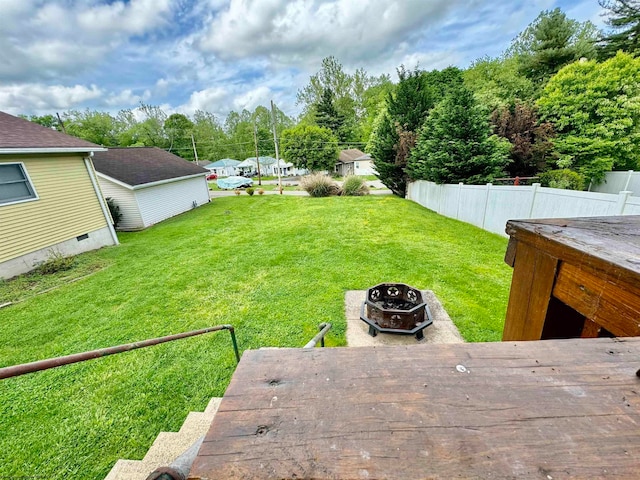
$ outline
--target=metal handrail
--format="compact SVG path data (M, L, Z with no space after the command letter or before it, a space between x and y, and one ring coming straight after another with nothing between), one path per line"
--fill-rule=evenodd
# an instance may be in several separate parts
M120 353L181 339L208 333L224 330L229 330L232 341L237 364L240 360L234 328L232 325L220 325L217 326L161 337L146 340L137 342L99 349L81 353L47 359L29 363L0 368L0 380L13 377L75 363Z
M314 348L317 344L319 340L321 343L321 347L325 346L324 342L324 338L328 331L332 328L332 324L323 322L319 326L319 333L314 336L303 348Z

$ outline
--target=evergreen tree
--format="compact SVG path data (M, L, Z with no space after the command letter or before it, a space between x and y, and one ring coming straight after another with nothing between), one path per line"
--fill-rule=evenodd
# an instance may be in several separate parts
M408 177L405 170L408 156L413 147L417 132L436 103L441 100L448 90L462 84L461 70L452 67L441 71L424 72L417 70L409 71L402 67L398 69L399 82L387 100L387 108L381 113L376 121L367 147L374 160L374 164L381 181L397 195L405 197Z
M335 106L333 92L330 87L326 87L320 100L314 105L315 115L315 121L318 126L331 130L336 137L340 142L347 143L351 135L346 125L344 115L339 112Z
M591 59L595 57L595 47L599 34L597 28L590 22L581 23L567 17L559 7L551 11L543 11L532 24L527 27L514 41L507 54L518 56L520 63L520 72L538 84L543 84L562 67L583 57Z
M634 55L640 54L640 1L636 0L599 0L600 6L607 10L607 16L606 23L612 30L609 34L602 37L598 52L600 58L605 59L615 56L617 51L621 50Z
M407 170L412 179L422 179L442 183L458 183L483 184L503 175L509 161L508 156L510 145L507 141L491 134L491 128L483 110L476 101L472 92L461 85L451 91L444 100L433 109L424 125L419 132L417 142L409 158Z

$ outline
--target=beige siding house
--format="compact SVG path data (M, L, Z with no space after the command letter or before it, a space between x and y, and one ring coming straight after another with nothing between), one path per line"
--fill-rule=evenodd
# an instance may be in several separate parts
M366 154L358 149L347 149L341 151L335 167L335 173L342 176L353 175L359 176L376 175L376 171L373 162L373 160L369 154Z
M99 189L91 158L92 152L105 149L96 145L61 133L13 116L0 112L0 278L8 278L31 270L54 253L71 255L118 243L108 210Z

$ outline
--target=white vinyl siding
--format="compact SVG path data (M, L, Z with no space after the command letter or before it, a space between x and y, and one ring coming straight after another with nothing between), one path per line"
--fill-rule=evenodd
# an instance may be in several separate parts
M193 208L194 202L199 206L209 201L209 196L208 185L204 176L186 179L145 188L141 188L135 191L137 199L144 225L146 227L189 210Z
M105 198L113 198L115 204L119 206L122 216L117 226L118 230L139 230L145 227L137 200L135 191L122 186L99 174L98 177L100 187Z

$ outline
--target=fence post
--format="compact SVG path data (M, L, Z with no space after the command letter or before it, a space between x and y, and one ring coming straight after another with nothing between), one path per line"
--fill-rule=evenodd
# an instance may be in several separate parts
M624 190L626 191L623 191L619 192L617 201L616 206L616 215L623 215L626 205L628 198L633 192Z
M463 182L459 182L458 187L458 197L457 202L456 219L459 219L459 215L461 199L461 192L463 184Z
M487 211L488 207L488 203L490 192L492 185L492 183L487 183L486 185L487 189L483 213L482 222L482 229L485 229L485 224Z
M634 171L633 170L629 170L628 172L627 179L625 185L623 189L623 191L627 191L632 175Z
M533 216L533 212L535 204L536 197L538 192L538 188L539 188L541 184L539 183L533 183L531 193L532 191L531 202L528 217L529 219L534 217Z

